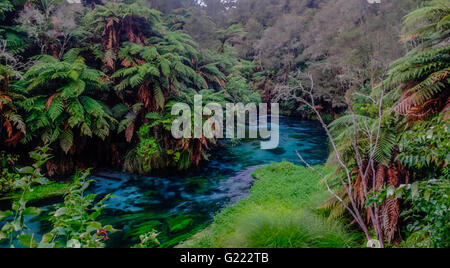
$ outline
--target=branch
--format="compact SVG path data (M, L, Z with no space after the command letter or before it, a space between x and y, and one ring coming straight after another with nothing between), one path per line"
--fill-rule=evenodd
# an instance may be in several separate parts
M344 207L350 214L351 212L352 217L357 218L356 214L354 213L352 209L350 209L342 198L332 190L327 181L324 175L316 169L309 164L298 152L297 150L296 153L297 155L303 163L310 169L314 172L319 175L326 186L329 193L331 193Z

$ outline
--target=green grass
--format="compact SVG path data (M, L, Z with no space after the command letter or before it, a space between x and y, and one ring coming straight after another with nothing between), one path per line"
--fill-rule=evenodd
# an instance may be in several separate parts
M315 212L316 207L329 196L318 176L306 168L285 162L271 164L256 170L253 175L257 180L251 190L249 198L240 201L234 205L225 209L215 217L214 222L210 227L197 234L178 247L223 248L317 248L323 247L328 248L341 248L358 246L359 234L349 232L341 222L335 220L331 221L322 217ZM323 171L323 167L316 167Z

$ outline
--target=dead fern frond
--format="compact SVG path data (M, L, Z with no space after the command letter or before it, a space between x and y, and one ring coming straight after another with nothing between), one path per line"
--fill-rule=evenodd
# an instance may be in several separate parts
M382 228L384 234L387 241L390 243L394 242L396 232L398 227L398 224L400 216L400 204L399 199L396 198L392 199L388 199L383 201L380 212L380 216Z

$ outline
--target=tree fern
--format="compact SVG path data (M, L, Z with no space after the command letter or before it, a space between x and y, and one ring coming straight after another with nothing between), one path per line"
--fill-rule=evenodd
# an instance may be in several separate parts
M450 36L450 25L448 18L450 14L450 5L448 1L440 0L435 0L429 2L426 6L411 13L405 17L405 26L408 28L416 28L405 35L404 41L415 39L422 41L418 47L412 50L404 57L393 63L388 74L388 86L402 89L406 93L395 109L397 111L401 113L408 113L414 106L423 111L424 107L420 108L423 104L441 94L448 95L450 69L450 47L447 41Z
M37 58L38 62L28 70L25 76L28 92L38 95L30 102L25 102L21 105L29 104L27 117L26 121L32 131L31 136L40 136L43 143L52 143L58 141L62 150L67 153L75 141L73 134L75 129L79 129L82 136L90 136L95 135L103 139L107 137L116 122L105 105L89 96L104 86L99 80L104 74L99 71L87 67L83 58L78 56L78 51L72 50L65 56L63 62L45 55ZM49 127L54 130L50 134ZM29 141L30 135L24 140Z
M63 99L61 96L55 96L57 97L53 98L49 106L48 107L48 115L51 120L54 121L63 113L65 107Z
M27 132L27 128L23 119L19 112L17 102L24 101L25 97L22 91L10 86L14 80L19 77L19 73L8 66L0 65L0 138L8 144L15 145ZM4 131L6 135L3 134Z
M443 41L449 37L450 23L450 3L445 0L434 0L427 3L425 7L416 10L407 15L404 20L405 28L415 28L404 35L402 40L407 41L414 39L420 39L424 40L423 44L413 51L417 52L425 46L430 46L435 45Z
M59 142L61 147L65 153L67 153L73 145L74 135L73 137L73 132L70 130L66 130L59 135Z

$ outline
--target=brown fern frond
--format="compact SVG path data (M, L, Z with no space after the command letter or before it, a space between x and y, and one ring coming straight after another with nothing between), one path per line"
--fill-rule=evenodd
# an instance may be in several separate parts
M102 35L102 43L105 49L108 50L119 47L119 40L116 28L118 28L114 19L110 18L107 22L103 32Z
M400 216L400 204L399 199L396 198L392 199L388 199L383 201L380 212L380 216L382 228L385 237L388 242L391 243L394 241L396 232L398 227L398 224Z
M5 120L3 125L5 126L7 132L8 138L11 138L13 135L13 127L10 121L6 119Z
M47 113L49 108L49 107L51 104L53 100L57 95L58 97L58 93L54 94L47 100L47 101L45 105L46 109Z
M148 28L148 24L144 18L134 15L127 15L122 21L121 32L125 34L127 37L129 42L131 42L142 45L148 45L147 38L143 32L143 28L144 29Z
M387 167L383 165L379 164L378 167L375 178L375 189L373 190L377 191L383 187L385 183Z
M146 109L150 108L151 104L151 96L150 92L148 88L148 83L146 82L140 86L138 93L138 98L139 102L144 104L144 106Z
M22 132L18 132L16 133L11 137L10 138L5 140L5 143L10 146L16 147L18 142L22 139L24 135L23 134Z
M392 186L396 186L396 188L399 184L399 172L397 168L398 168L396 164L397 163L390 163L389 168L387 174L388 172L388 185Z
M357 174L356 180L354 181L353 186L354 198L359 208L364 208L366 199L365 198L365 191L367 191L368 192L371 187L371 185L369 185L369 180L372 176L372 172L373 171L369 170L365 179L366 181L365 180L366 189L364 189L364 184L363 179L357 167L355 167L355 168L352 172L352 174ZM362 170L365 171L367 163L363 163Z
M447 91L439 89L439 83L442 83L450 74L450 69L446 69L435 73L431 75L424 81L420 83L412 82L401 86L403 91L400 103L393 109L397 112L412 117L413 121L426 120L429 115L438 112L444 98Z
M413 40L414 40L420 35L417 33L409 33L411 34L406 34L402 36L402 38L398 41L401 43L407 42Z
M123 59L121 63L122 65L123 66L127 68L132 66L132 63L127 59Z
M133 122L126 128L125 135L126 139L128 143L130 143L134 135L135 122Z
M141 59L136 58L134 59L137 64L139 65L143 65L148 62L146 62L146 61Z

